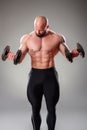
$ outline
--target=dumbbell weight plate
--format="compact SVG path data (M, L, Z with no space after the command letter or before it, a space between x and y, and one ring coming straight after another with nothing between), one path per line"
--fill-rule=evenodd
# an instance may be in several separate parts
M7 56L10 51L10 46L7 45L4 49L2 54L1 57L4 62L7 58Z
M84 59L85 56L85 52L81 44L79 43L77 43L77 49L80 54Z

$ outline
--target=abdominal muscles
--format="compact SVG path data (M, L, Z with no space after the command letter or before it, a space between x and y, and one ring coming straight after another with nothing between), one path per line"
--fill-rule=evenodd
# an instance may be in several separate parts
M38 69L42 68L41 69L53 67L54 65L54 51L45 51L47 50L43 51L45 50L35 51L31 50L29 54L30 54L31 58L31 66L34 68L40 68Z

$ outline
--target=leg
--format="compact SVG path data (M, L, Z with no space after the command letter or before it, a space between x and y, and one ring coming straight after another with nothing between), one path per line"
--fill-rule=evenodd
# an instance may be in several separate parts
M33 126L33 130L40 130L41 120L40 111L40 107L38 106L32 106L32 112L31 121Z
M37 82L34 76L32 76L34 75L30 76L30 79L28 85L27 91L27 95L28 99L32 106L32 115L31 119L33 127L33 130L40 130L41 120L40 114L41 104L43 92L42 90L42 86L41 85L36 83Z
M44 92L47 108L48 112L47 119L48 130L54 130L55 129L56 117L56 105L58 101L59 97L59 86L56 75L55 74L51 75L49 73L49 77L48 77L46 81L45 79L44 88Z

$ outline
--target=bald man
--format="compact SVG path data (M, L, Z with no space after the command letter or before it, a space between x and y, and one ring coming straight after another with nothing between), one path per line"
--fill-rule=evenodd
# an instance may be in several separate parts
M33 126L33 130L40 130L41 120L40 111L41 107L42 97L44 95L46 103L48 113L47 116L47 120L48 130L53 130L55 129L56 117L56 105L59 99L59 91L58 74L55 68L55 64L54 59L55 55L59 53L57 52L61 52L64 57L66 58L65 50L68 49L68 51L72 54L72 58L77 57L79 54L76 48L71 51L69 49L66 45L64 37L61 35L56 33L49 29L49 25L48 20L46 17L42 16L39 16L35 18L34 23L34 31L30 33L23 36L20 40L20 45L19 49L21 52L21 56L18 61L18 63L21 63L27 53L30 55L31 59L31 70L29 74L29 80L27 90L27 95L28 99L31 104L32 108L32 114L31 119ZM8 54L8 58L13 60L15 55L11 52Z

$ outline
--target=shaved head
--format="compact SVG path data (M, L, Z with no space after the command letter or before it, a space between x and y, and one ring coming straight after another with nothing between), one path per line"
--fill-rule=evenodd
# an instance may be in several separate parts
M34 25L44 25L44 26L48 25L48 19L44 16L37 16L34 21Z
M35 32L38 37L42 37L45 36L46 33L48 28L49 28L48 21L48 19L44 16L37 16L34 21L34 28Z

